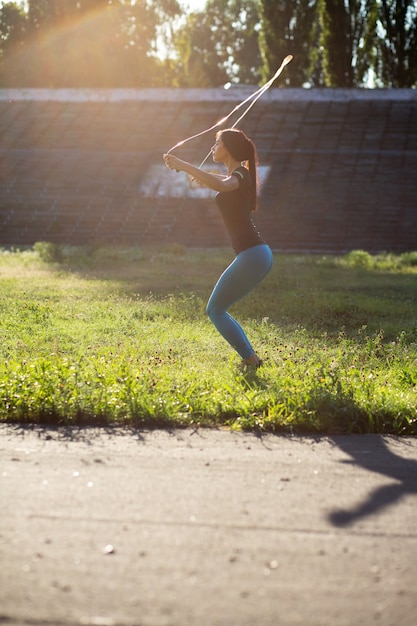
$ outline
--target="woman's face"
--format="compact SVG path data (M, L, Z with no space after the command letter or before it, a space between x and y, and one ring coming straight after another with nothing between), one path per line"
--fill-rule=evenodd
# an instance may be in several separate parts
M229 154L221 138L221 135L219 135L211 149L213 161L216 162L224 162L228 154Z

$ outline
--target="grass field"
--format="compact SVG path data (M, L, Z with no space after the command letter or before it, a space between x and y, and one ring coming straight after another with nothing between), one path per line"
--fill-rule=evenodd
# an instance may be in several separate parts
M257 373L244 374L239 368L240 360L205 317L205 303L217 277L231 259L229 250L191 251L175 245L159 249L71 248L39 243L29 250L0 250L1 321L0 420L17 422L60 424L119 424L144 427L215 426L283 432L343 432L417 434L417 253L372 256L359 250L342 257L276 255L273 270L256 291L232 309L266 363Z

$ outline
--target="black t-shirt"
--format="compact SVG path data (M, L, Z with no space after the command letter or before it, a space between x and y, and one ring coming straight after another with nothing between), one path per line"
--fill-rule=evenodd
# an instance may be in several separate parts
M216 202L220 210L231 240L232 246L236 254L252 247L266 243L257 230L251 218L251 180L249 172L245 167L241 166L231 173L239 179L239 186L234 190L230 192L221 192L216 195Z

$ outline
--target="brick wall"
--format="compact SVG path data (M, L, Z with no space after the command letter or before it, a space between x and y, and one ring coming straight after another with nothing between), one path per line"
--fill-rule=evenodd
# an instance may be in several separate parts
M219 247L229 243L212 197L199 197L188 191L175 192L174 178L168 186L159 177L178 175L158 167L163 152L182 139L214 124L252 92L247 88L203 90L100 90L0 90L0 245L23 245L42 240L75 244L145 244L174 242L197 247ZM255 216L258 227L274 249L286 251L340 252L360 248L372 252L417 250L417 92L413 90L309 90L275 89L264 94L239 126L255 140L261 163L269 166L269 174L262 188L260 212ZM177 154L200 164L213 142L214 131L186 144Z

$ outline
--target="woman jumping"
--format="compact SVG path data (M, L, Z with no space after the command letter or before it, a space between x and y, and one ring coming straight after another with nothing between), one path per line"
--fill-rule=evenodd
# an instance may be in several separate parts
M219 175L206 172L171 154L164 154L164 161L168 168L187 173L200 184L217 191L216 201L229 234L236 257L223 273L214 288L207 305L206 311L210 319L220 333L242 358L245 366L259 367L263 363L252 347L242 327L228 312L229 307L244 297L258 285L272 268L273 256L271 250L257 230L251 218L251 212L256 211L258 203L257 188L257 158L256 147L243 131L235 129L227 129L217 132L215 143L211 149L213 161L223 163L227 169L227 175Z

